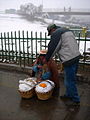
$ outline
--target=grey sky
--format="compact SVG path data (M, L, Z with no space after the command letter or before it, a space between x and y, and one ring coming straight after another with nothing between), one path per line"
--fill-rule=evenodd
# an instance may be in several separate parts
M28 3L32 3L38 6L39 5L43 3L44 8L64 8L64 6L67 8L71 6L73 8L81 8L90 9L90 0L0 0L0 11L1 9L14 8L19 9L20 5L23 4Z

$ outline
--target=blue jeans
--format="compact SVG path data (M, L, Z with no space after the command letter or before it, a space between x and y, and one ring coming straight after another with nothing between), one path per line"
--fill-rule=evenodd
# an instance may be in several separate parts
M66 89L65 95L69 97L75 102L80 102L80 96L79 98L78 93L76 85L76 75L78 66L78 62L75 63L71 65L67 66L64 67L64 75L65 79L64 77L64 82Z

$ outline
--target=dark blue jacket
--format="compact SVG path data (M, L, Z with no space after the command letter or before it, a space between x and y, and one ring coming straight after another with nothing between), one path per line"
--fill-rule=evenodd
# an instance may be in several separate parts
M80 53L78 49L78 45L74 35L73 34L69 29L63 28L59 27L61 28L57 28L53 33L52 31L51 38L51 39L48 45L48 51L46 55L46 59L47 61L51 58L57 53L61 62L65 64L69 62L70 64L73 60L75 63L75 60L79 59Z
M46 55L46 59L47 61L52 57L55 50L57 46L61 39L60 39L62 34L68 31L71 31L68 29L59 27L55 30L56 31L52 33L50 43L49 41L48 47L48 51Z

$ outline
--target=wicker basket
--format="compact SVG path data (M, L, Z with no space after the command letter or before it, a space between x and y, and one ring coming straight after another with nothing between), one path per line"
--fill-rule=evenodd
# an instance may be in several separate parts
M35 88L33 88L30 90L25 92L21 92L23 91L18 90L22 98L28 98L26 99L31 98L35 95Z
M46 100L50 98L51 98L53 92L53 88L52 90L48 92L42 93L35 91L38 98L38 99L42 100Z

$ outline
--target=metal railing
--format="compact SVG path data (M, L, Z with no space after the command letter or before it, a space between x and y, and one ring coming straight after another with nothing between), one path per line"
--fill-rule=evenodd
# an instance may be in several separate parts
M31 65L34 61L36 58L38 54L38 51L42 50L40 49L45 49L48 43L48 41L46 41L50 39L47 38L47 36L45 32L44 37L42 35L44 34L40 33L39 36L36 31L34 35L33 32L30 32L30 34L27 30L26 34L24 31L19 32L21 31L16 32L15 30L15 32L1 33L0 36L0 61L2 62L15 63L21 65L19 66L24 65L24 67L27 65Z
M25 31L27 32L23 31L16 31L18 32L14 31L16 32L9 32L5 33L5 32L0 34L0 62L4 62L9 63L17 64L24 67L27 66L32 66L33 62L34 62L38 55L38 52L42 49L46 49L50 40L50 39L47 35L47 33L45 33L39 32L41 33L34 32L36 33ZM89 59L87 63L87 61L86 56L89 55L86 48L87 48L87 42L89 42L90 44L90 37L87 37L87 33L89 32L86 33L79 29L77 30L72 30L75 35L78 42L79 49L81 45L79 44L83 43L84 47L83 45L83 56L81 61L79 62L86 64L86 63L90 64L90 63ZM58 60L58 58L56 57L54 58Z

